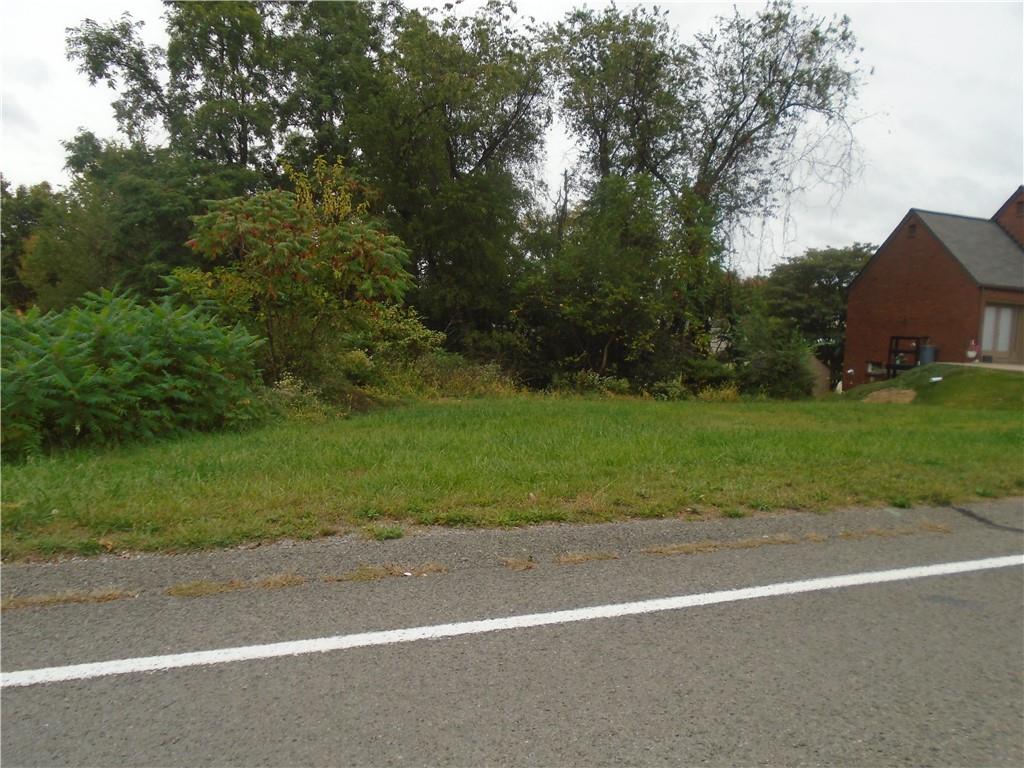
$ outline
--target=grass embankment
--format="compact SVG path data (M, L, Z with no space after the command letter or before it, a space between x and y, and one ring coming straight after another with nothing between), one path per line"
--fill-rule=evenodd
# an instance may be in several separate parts
M516 525L547 521L597 521L627 517L797 508L818 509L848 505L944 503L970 497L1016 494L1024 490L1024 425L1019 415L1003 411L875 405L848 401L792 403L712 403L561 399L525 397L425 404L322 423L290 421L239 434L197 435L169 442L92 452L77 452L6 468L3 477L3 555L5 559L112 550L173 550L221 546L282 537L310 537L372 525Z
M890 389L913 390L916 394L913 404L963 408L1010 410L1015 411L1019 419L1024 417L1024 374L1012 371L937 363L909 370L892 379L855 388L846 396L855 399L863 399L872 393ZM933 383L932 378L942 378Z

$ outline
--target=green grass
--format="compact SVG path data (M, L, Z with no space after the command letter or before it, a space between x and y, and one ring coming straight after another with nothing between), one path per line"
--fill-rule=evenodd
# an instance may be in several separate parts
M404 531L402 527L398 526L380 526L370 525L365 528L365 531L369 537L379 541L398 539L404 537Z
M987 369L937 363L909 370L893 379L855 388L845 397L862 399L873 392L891 388L916 390L917 395L913 403L917 405L937 405L960 408L979 408L1015 411L1018 423L1024 413L1024 373L994 369ZM941 381L931 382L933 377L941 377Z
M716 403L522 397L427 403L337 421L288 421L243 433L194 435L172 441L100 451L82 451L5 467L3 478L2 542L4 559L122 550L187 550L286 537L311 538L338 529L419 524L511 526L550 521L589 521L672 515L688 510L729 513L786 508L822 509L853 505L945 503L978 495L1002 496L1024 492L1024 425L1019 413L993 410L871 405L850 400L795 403Z

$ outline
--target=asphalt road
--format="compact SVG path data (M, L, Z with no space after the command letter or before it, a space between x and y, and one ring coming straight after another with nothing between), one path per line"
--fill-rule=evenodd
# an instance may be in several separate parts
M638 615L294 656L2 689L1 758L5 766L42 765L1024 765L1024 567L1007 568L746 600ZM428 531L393 542L371 542L352 537L179 557L138 557L3 567L3 594L24 596L114 586L140 592L134 600L14 610L3 613L1 666L4 672L477 620L709 592L847 574L1024 553L1024 499L954 509L851 511L701 522L669 520L586 527L550 526L518 531ZM280 573L301 574L307 583L282 589L248 589L195 599L168 597L166 587L197 579L256 579ZM427 562L443 564L448 572L359 582L323 582L361 565L396 563L406 568ZM555 559L568 552L611 554L617 558L560 565ZM702 552L656 556L645 549L700 543ZM533 558L535 568L512 571L501 560Z

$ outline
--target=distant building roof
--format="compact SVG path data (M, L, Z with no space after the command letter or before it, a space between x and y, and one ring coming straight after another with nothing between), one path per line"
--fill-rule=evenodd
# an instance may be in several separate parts
M1024 250L996 221L984 219L912 209L931 231L963 266L980 286L1024 290Z

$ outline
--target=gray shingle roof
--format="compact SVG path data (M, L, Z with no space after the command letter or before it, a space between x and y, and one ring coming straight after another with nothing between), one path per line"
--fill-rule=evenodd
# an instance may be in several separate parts
M931 212L912 209L932 232L981 286L1024 290L1024 248L1017 244L1001 226L992 220Z

